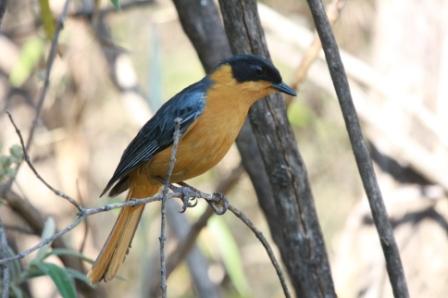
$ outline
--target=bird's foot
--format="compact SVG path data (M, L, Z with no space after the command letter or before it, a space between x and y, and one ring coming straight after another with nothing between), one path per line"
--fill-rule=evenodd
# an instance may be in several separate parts
M170 184L169 187L173 192L179 193L180 197L179 197L182 201L182 209L178 212L183 213L189 208L194 207L197 205L198 201L198 197L195 190L194 192L190 187L180 187L173 185L175 184Z
M195 207L198 203L198 198L193 196L194 197L189 197L185 195L183 195L181 196L182 204L183 202L182 209L178 212L180 213L184 213L187 209L188 208Z
M194 195L189 197L195 199L195 204L197 204L197 198L204 198L212 209L213 209L216 214L221 215L225 213L227 211L229 204L227 200L224 195L225 194L219 193L214 193L210 196L209 194L206 194L192 186L184 182L179 182L178 184L182 186L181 188L186 189Z
M214 192L212 196L212 199L207 201L209 205L214 211L217 215L223 215L228 210L229 204L228 200L225 197L223 193Z

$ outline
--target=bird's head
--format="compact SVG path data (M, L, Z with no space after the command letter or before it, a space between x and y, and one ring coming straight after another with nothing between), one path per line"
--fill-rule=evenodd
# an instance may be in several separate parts
M253 55L237 55L219 64L210 76L217 88L223 87L240 95L251 99L254 101L260 98L271 94L275 92L281 92L292 96L296 96L296 91L283 83L280 73L271 63L264 59Z

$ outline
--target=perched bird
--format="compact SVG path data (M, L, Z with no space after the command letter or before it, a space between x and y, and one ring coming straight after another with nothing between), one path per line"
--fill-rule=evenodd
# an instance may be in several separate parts
M176 161L170 182L181 182L206 172L220 161L234 142L247 116L249 109L257 100L275 92L281 92L294 96L297 92L283 83L278 70L269 62L259 57L248 55L239 55L226 60L217 66L213 72L202 79L186 88L165 103L142 128L126 148L116 169L101 195L109 191L109 196L115 196L129 189L126 200L143 198L155 195L161 188L162 184L161 180L166 176L173 142L176 118L181 118L180 129L182 135L176 154ZM93 283L110 280L115 276L127 253L144 209L144 205L122 208L117 220L89 274L89 278Z

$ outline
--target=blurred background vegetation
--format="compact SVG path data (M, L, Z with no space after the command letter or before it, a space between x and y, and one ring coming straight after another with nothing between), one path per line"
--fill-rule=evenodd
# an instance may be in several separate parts
M448 132L447 104L448 84L448 4L443 1L368 0L364 1L340 1L344 5L334 29L341 48L358 110L372 148L387 206L394 224L412 297L444 297L448 290L447 200ZM161 104L183 88L201 78L204 73L194 50L182 30L173 3L167 0L123 0L121 10L115 10L108 1L72 0L62 33L51 77L51 83L38 124L30 154L36 168L52 185L77 198L83 205L91 207L111 202L110 198L97 198L113 171L124 148L142 125ZM288 115L309 172L318 212L332 266L337 292L340 297L391 297L381 251L366 204L339 108L321 54L312 66L305 81L299 85L299 96L289 104ZM26 137L32 123L47 64L46 60L55 27L55 17L60 16L65 0L9 0L1 24L0 41L0 184L14 175L15 164L22 158L17 136L4 111L10 111ZM217 295L223 297L282 297L282 291L269 260L256 238L232 216L213 217L199 237L197 251L205 262L202 267ZM84 268L88 268L89 258L95 258L115 220L116 210L90 217L88 221L63 238L69 250L45 249L14 264L11 295L39 297L70 296L76 279L86 284L85 276L62 263L58 255L86 256ZM12 204L8 195L1 194L0 215L12 253L22 251L47 234L70 223L76 213L75 209L46 189L24 165L13 183L14 192L35 207L45 221L43 232L38 232ZM305 1L269 1L259 1L260 16L274 63L278 66L286 82L296 82L299 62L313 39L313 26ZM148 207L119 278L90 292L78 286L79 295L98 297L149 297L151 276L158 275L159 207L155 204ZM269 231L248 178L244 172L227 193L233 204L243 210L267 236ZM239 166L239 153L234 147L216 168L189 183L204 191L211 192ZM199 295L185 261L173 272L168 281L169 296L174 297L194 297ZM206 206L202 202L185 213L190 224L198 218ZM173 229L169 231L168 252L176 247L176 236Z

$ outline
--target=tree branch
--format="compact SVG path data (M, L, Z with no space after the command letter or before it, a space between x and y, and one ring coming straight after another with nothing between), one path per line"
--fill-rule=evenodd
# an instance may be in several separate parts
M81 207L76 201L75 199L56 189L49 184L37 171L33 165L29 156L27 152L26 146L24 142L23 137L13 118L9 111L6 111L10 121L14 127L15 131L19 138L23 153L24 157L24 159L29 167L37 178L51 191L56 195L67 201L71 204L80 212L82 208Z
M9 296L10 273L8 264L1 264L0 268L2 272L2 281L0 289L2 290L2 298L8 298ZM5 230L4 230L2 222L0 220L0 257L3 258L7 256L8 254L8 245Z
M220 298L218 286L215 282L210 280L208 269L209 265L209 261L197 246L191 244L191 249L188 249L188 253L185 258L196 292L196 297L201 298ZM175 250L182 249L184 241L189 234L192 228L186 216L178 211L178 204L172 201L167 201L167 217L169 225L179 242L178 243ZM154 297L158 294L153 291L149 292L151 289L158 289L158 287L153 287L149 284L148 290L149 295L146 297ZM167 259L167 276L169 276L169 267L172 260L172 252ZM151 284L154 284L153 280L151 280ZM207 210L211 210L211 208L207 208Z
M268 242L260 230L258 230L251 220L235 207L229 204L228 209L238 218L246 225L247 225L256 237L263 245L268 255L280 281L284 294L286 298L290 298L291 297L284 275L278 262L275 257L273 251Z
M120 13L123 11L130 11L128 10L144 7L154 3L154 0L133 0L131 1L124 1L120 3L120 9L118 10L112 5L107 7L96 10L91 8L84 8L70 13L70 17L83 18L92 18L95 14L99 14L105 16L109 14Z
M175 129L173 139L174 139L173 144L171 148L171 153L166 177L164 183L164 188L162 192L161 207L161 230L159 239L160 243L160 267L161 281L160 286L162 293L162 298L167 298L167 277L165 255L166 228L166 198L169 188L172 172L173 172L176 160L176 155L179 141L181 137L180 127L181 119L176 117L175 122Z
M65 0L65 1L62 13L58 19L57 24L54 35L52 39L50 50L48 55L46 69L44 79L44 84L38 97L34 118L33 118L31 127L26 144L25 149L26 153L30 149L40 116L42 109L48 90L50 83L50 76L55 58L56 58L58 43L60 34L63 28L64 21L66 17L68 12L68 7L71 0ZM14 174L8 181L4 190L3 195L9 191L18 173L21 166L22 162L19 162L16 167Z
M365 142L351 95L350 89L343 65L341 59L336 41L333 34L322 3L320 0L308 0L308 4L312 14L315 24L317 30L322 43L331 77L336 91L352 146L356 161L369 202L372 214L386 260L387 269L393 292L395 297L409 297L407 285L397 245L393 234L393 230L391 226L374 171L371 159Z
M190 226L187 235L181 238L175 249L170 254L167 259L167 279L170 275L185 258L193 248L196 241L201 232L206 227L208 220L216 213L209 205L207 208L195 223ZM229 175L223 179L221 181L216 188L216 192L226 195L231 190L238 180L243 170L240 164L235 169L233 169ZM150 295L155 296L160 282L155 280L153 280L148 288Z

